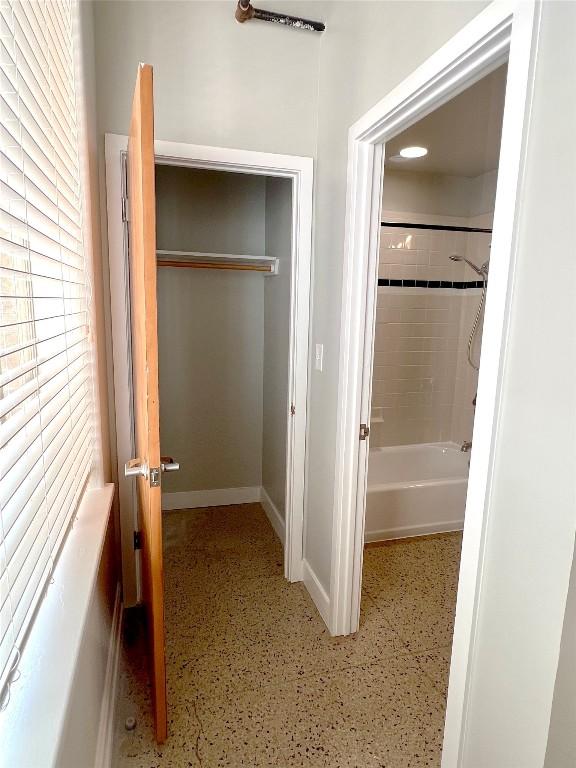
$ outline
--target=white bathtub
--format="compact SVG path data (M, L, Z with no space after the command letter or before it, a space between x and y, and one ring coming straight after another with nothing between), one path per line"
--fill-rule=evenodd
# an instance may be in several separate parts
M467 487L469 454L460 451L459 446L451 443L423 444L380 448L370 451L367 490L365 541L375 541L449 531L460 530L463 526Z

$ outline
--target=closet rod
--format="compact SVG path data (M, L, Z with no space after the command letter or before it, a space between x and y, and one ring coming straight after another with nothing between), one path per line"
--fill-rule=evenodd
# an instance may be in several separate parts
M197 269L212 269L229 270L252 271L270 273L274 273L274 266L243 264L204 262L191 262L168 260L157 260L157 267L164 267L186 268Z
M220 269L243 271L251 271L274 275L278 273L278 258L267 256L258 256L246 254L234 254L165 250L157 250L157 265L162 266L179 268Z

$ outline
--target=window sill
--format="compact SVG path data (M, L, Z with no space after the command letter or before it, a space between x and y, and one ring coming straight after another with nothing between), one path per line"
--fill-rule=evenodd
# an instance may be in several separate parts
M113 483L102 488L87 490L78 511L77 519L69 533L53 573L53 579L41 604L27 641L19 667L19 678L11 685L9 706L0 714L0 768L44 768L55 764L89 606L97 575L114 493Z

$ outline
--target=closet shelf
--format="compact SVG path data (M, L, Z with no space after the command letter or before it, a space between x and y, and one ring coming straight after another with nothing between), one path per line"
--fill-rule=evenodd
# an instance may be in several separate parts
M278 259L274 257L247 255L161 250L157 250L157 267L208 269L217 269L260 272L267 274L278 274Z

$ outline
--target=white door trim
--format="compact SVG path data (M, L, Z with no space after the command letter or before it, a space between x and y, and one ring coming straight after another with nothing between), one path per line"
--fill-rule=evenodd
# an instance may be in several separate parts
M359 626L368 450L368 441L359 441L359 425L370 421L372 364L373 357L384 147L384 143L508 60L508 76L492 243L490 289L486 309L473 453L471 461L443 755L443 768L459 765L465 731L469 670L474 645L478 589L482 575L484 534L489 515L495 429L498 418L502 372L505 355L510 298L513 290L519 189L523 171L526 126L531 97L533 52L537 42L537 5L530 1L492 4L350 128L341 336L330 603L330 630L334 635L355 632Z
M292 182L293 227L292 232L292 281L290 317L290 351L287 414L287 469L285 547L285 575L291 582L303 579L302 533L304 516L309 334L312 222L313 162L311 158L156 140L155 145L156 163L231 172L290 178ZM124 463L133 456L132 382L130 363L129 278L126 257L125 225L122 216L122 158L127 148L127 137L107 133L105 140L107 205L116 421L119 498L120 508L124 605L129 606L138 601L138 566L133 547L133 532L137 525L132 481L124 479ZM295 403L295 415L290 417L290 403Z

